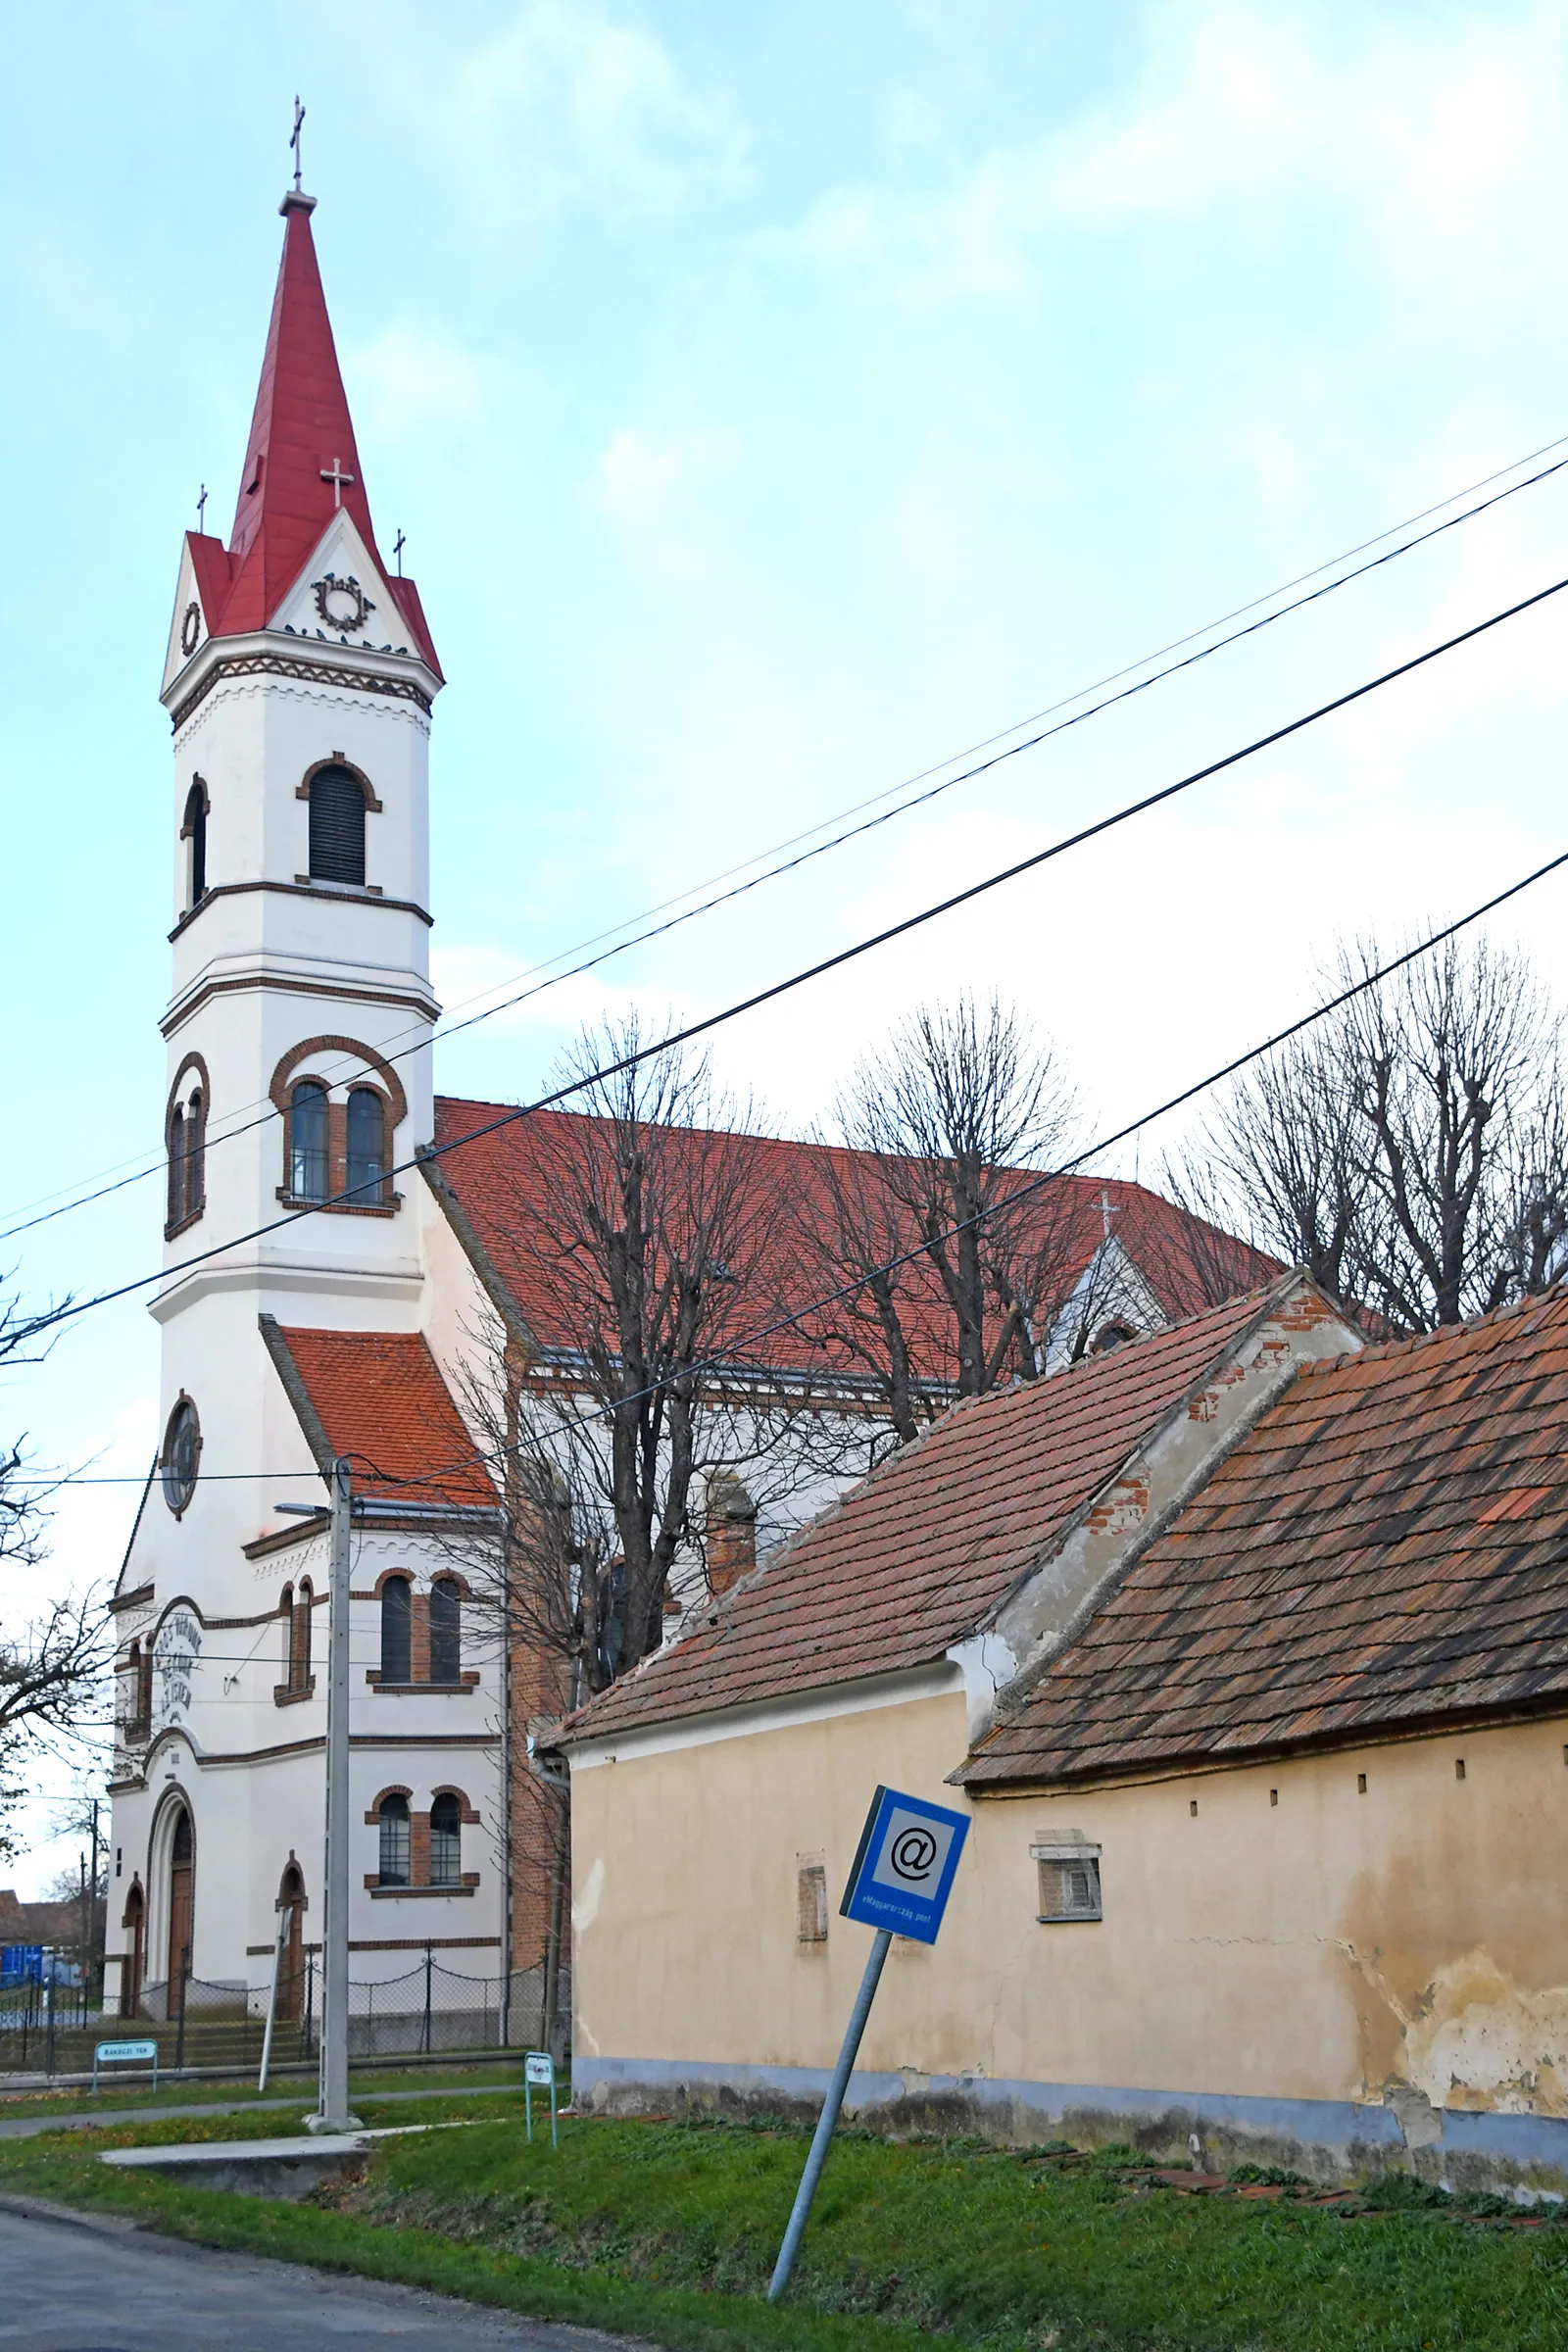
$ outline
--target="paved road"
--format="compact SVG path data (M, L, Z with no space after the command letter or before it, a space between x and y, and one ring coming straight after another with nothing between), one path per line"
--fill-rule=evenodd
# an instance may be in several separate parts
M29 2352L629 2352L628 2341L587 2330L521 2321L450 2299L369 2281L352 2281L263 2259L199 2248L114 2224L47 2218L0 2209L0 2346L25 2345Z

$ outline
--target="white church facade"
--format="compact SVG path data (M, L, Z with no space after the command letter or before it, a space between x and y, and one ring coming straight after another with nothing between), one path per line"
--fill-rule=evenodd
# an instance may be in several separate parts
M463 1541L496 1522L501 1494L471 1403L473 1335L490 1315L561 1369L570 1348L537 1293L523 1298L507 1248L518 1195L497 1172L526 1161L526 1121L499 1128L506 1107L436 1099L433 1088L427 796L432 712L444 679L416 588L379 551L318 270L309 196L285 196L283 255L231 537L186 534L162 692L172 724L174 906L166 1109L169 1155L165 1274L152 1307L162 1338L162 1441L116 1589L117 1706L106 2001L126 2013L172 2014L187 1981L254 1992L269 1980L281 1916L291 2001L320 1932L324 1824L326 1574L323 1469L346 1454L358 1494L351 1584L351 1976L388 1984L432 1953L453 1970L496 1981L542 1965L551 1910L510 1820L526 1758L527 1676L505 1650L463 1567ZM1082 1279L1114 1263L1106 1331L1123 1338L1163 1319L1159 1287L1112 1235L1111 1218L1168 1209L1135 1186L1097 1187Z

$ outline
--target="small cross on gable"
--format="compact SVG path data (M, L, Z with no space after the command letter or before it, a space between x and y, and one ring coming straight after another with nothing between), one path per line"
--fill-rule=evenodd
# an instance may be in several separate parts
M341 493L344 486L353 486L357 477L341 468L341 459L334 457L332 468L320 468L320 479L333 483L334 493L334 509L340 508L342 503Z
M1122 1213L1119 1206L1111 1202L1107 1191L1103 1187L1099 1204L1102 1217L1103 1241L1107 1243L1111 1237L1111 1218Z
M399 576L402 576L402 552L407 543L405 535L400 526L396 536L393 549L394 555L397 562Z

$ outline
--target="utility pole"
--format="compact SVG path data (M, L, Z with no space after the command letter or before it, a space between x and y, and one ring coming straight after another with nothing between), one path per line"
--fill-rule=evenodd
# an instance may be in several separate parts
M349 1734L350 1656L349 1642L352 1505L351 1463L339 1456L327 1471L331 1501L329 1593L322 2026L320 2037L318 2113L308 2119L308 2129L319 2132L341 2132L359 2128L348 2104L350 1829Z

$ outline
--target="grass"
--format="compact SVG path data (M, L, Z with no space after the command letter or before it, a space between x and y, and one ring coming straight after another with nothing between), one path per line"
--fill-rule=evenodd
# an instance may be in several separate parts
M1526 2227L1501 2199L1451 2200L1407 2181L1379 2183L1348 2205L1312 2206L1281 2179L1247 2181L1250 2195L1184 2196L1159 2184L1132 2151L998 2151L970 2142L895 2144L848 2131L834 2147L788 2303L772 2309L761 2298L805 2152L804 2135L782 2129L566 2120L557 2153L543 2134L527 2147L513 2101L469 2101L470 2129L385 2143L362 2176L328 2184L306 2204L277 2204L120 2176L94 2162L99 2147L156 2135L145 2127L53 2135L0 2147L0 2186L113 2208L181 2235L453 2292L524 2313L615 2328L694 2352L906 2349L931 2332L992 2352L1555 2352L1568 2338L1568 2221ZM277 2114L160 2121L156 2136L212 2137L280 2130ZM417 2106L358 2101L368 2121L450 2120L465 2110L457 2092Z

